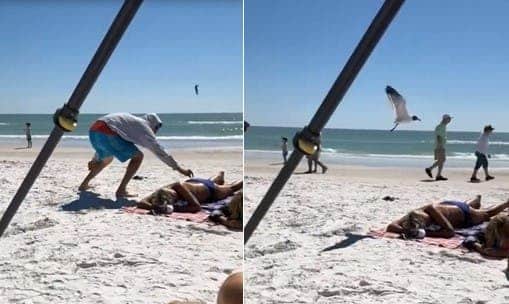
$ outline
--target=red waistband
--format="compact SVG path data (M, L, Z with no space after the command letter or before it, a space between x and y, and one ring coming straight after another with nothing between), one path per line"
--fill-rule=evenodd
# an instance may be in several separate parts
M90 128L90 131L94 131L109 135L117 135L117 133L110 129L107 124L103 121L97 120L98 121L94 122Z

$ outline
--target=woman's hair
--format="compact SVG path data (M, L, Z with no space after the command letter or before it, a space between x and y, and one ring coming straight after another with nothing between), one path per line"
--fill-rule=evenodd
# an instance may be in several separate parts
M162 205L164 206L169 205L173 205L176 199L175 196L174 190L165 188L166 187L163 187L157 191L156 191L153 201L152 199L152 204L155 205Z
M415 229L419 229L424 228L425 224L425 220L423 216L423 215L418 212L414 211L411 211L401 219L401 226L405 231L409 231Z
M236 192L229 205L230 216L228 217L231 219L242 220L243 202L243 196L242 191L237 191L239 192Z
M485 231L486 247L491 248L495 247L499 241L506 237L509 237L509 231L505 228L509 227L509 216L504 214L500 214L492 218L491 218Z

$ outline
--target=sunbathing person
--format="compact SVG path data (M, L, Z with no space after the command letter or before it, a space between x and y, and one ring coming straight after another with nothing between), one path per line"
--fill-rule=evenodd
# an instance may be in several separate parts
M509 200L504 203L488 209L480 209L481 205L481 196L479 195L474 199L468 202L454 201L443 201L439 203L431 204L422 207L411 211L403 217L391 223L387 228L388 232L398 233L408 238L421 238L425 236L450 238L455 234L454 229L471 227L482 223L509 207Z
M509 257L509 214L500 214L492 218L491 218L486 228L485 228L483 237L479 238L473 237L469 237L464 241L463 245L468 248L476 251L483 255L491 257L497 257L501 258L505 257Z
M228 202L223 208L214 211L210 214L209 219L214 222L218 223L230 228L241 230L243 226L243 194L242 190L236 192L230 202Z
M159 213L184 212L189 212L194 213L201 210L201 205L212 202L224 199L232 195L237 191L241 189L243 185L242 181L229 184L225 184L224 177L224 172L220 172L216 177L210 179L196 178L189 179L183 182L176 182L162 187L147 197L138 202L137 206L144 209L153 210Z

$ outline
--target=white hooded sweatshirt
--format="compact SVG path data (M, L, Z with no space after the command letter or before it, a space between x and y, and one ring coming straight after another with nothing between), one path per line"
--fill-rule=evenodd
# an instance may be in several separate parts
M123 139L145 148L151 151L160 159L170 167L176 171L179 167L178 165L171 155L167 154L162 146L158 143L154 131L158 125L162 123L159 117L154 113L147 114L142 117L138 117L128 113L113 113L99 118L98 120L105 122L107 126L119 135Z

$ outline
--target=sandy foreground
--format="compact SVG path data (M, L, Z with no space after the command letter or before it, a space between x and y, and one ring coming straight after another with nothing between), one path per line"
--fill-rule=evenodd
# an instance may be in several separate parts
M424 245L411 241L363 238L345 247L324 252L320 251L346 239L346 233L365 235L370 229L383 227L412 208L443 199L468 199L482 193L484 206L502 202L509 198L509 171L503 169L493 170L496 180L477 184L466 183L471 173L470 168L445 170L444 174L451 179L447 182L423 182L427 177L422 169L412 168L386 168L350 167L337 165L331 167L327 174L297 174L292 177L248 243L245 249L245 291L246 303L472 303L509 303L509 279L506 275L507 260L486 260L476 253L468 253ZM281 166L265 160L246 158L245 223L265 193ZM398 199L390 203L381 199L388 194ZM303 161L297 172L305 172Z
M125 165L116 161L92 182L99 196L77 194L77 187L86 173L86 165L92 153L90 149L78 148L64 148L55 152L11 223L4 237L0 239L0 303L166 303L176 300L188 300L198 303L214 303L219 286L232 270L242 267L242 233L230 231L220 226L191 223L152 216L120 213L119 208L129 202L116 200L114 194L124 172ZM214 150L184 150L174 151L173 155L183 166L191 168L197 176L204 177L212 176L220 170L226 170L226 180L242 179L242 154L240 148L222 148ZM3 213L34 159L36 150L16 150L3 146L0 150L0 212ZM131 181L128 190L146 196L160 186L183 178L152 156L149 152L145 152L145 162L137 173L147 179Z

